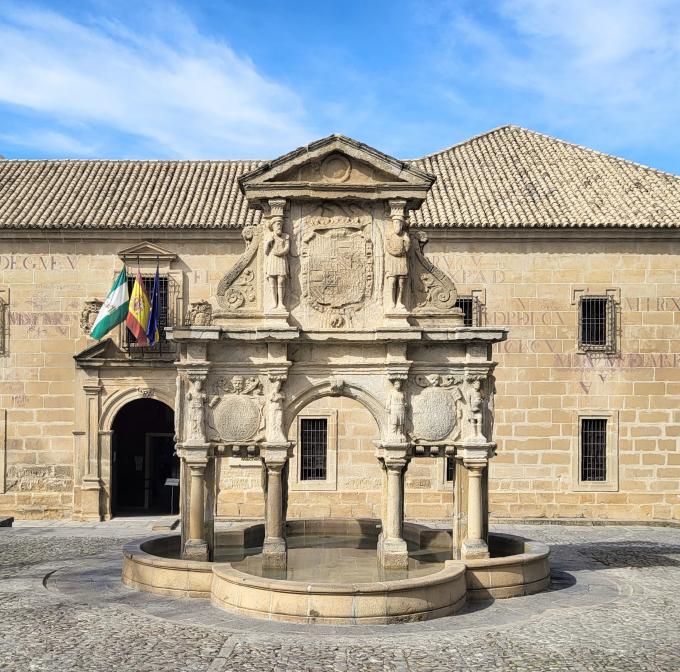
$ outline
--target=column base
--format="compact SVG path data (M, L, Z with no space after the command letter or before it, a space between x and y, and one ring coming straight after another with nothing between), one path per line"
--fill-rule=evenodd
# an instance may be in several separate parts
M465 540L462 545L461 554L461 560L471 559L482 559L489 558L490 556L487 544L482 540Z
M209 554L207 542L203 540L198 540L190 539L185 543L184 550L182 554L182 559L198 561L208 561L209 557Z
M84 522L98 522L102 520L100 509L101 481L97 476L86 475L83 479L81 488L80 507L81 509L79 519Z
M408 552L406 542L402 539L384 539L380 538L377 550L378 552L378 558L382 567L389 570L404 570L408 569Z
M263 569L274 570L287 570L287 545L285 539L281 538L266 538L263 543L262 558L262 565Z

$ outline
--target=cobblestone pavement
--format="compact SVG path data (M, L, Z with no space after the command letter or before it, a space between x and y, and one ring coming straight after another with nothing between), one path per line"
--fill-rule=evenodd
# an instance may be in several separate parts
M396 670L489 670L546 671L551 670L680 671L680 530L669 528L625 527L500 526L493 529L520 534L552 545L553 590L535 596L475 604L459 615L424 623L384 626L327 627L279 624L236 617L214 608L203 600L180 600L137 593L120 585L121 546L129 540L150 534L148 521L113 524L40 526L23 524L0 530L0 670L15 671L69 670L106 671L197 670L212 672L232 670Z

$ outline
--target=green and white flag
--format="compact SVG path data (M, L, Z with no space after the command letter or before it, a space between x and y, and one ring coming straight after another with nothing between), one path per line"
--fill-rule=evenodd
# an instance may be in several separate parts
M100 339L110 331L114 327L125 320L127 316L129 308L129 299L126 269L123 268L113 285L100 310L91 331L91 338Z

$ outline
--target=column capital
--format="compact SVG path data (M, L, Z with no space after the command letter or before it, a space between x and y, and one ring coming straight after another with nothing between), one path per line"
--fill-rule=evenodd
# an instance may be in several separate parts
M475 444L465 443L455 444L456 455L462 458L464 466L469 469L479 468L482 469L488 465L489 459L495 455L496 443Z
M290 440L285 442L264 442L261 444L263 448L260 453L261 457L267 468L278 469L282 468L288 460L289 456L289 452L295 444Z

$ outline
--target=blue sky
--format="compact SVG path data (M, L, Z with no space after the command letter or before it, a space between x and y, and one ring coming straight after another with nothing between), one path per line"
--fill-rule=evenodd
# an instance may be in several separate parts
M680 174L680 3L676 0L337 0L176 1L80 0L35 2L0 0L0 154L10 158L96 157L103 158L270 158L332 132L347 134L401 158L419 157L509 122Z

